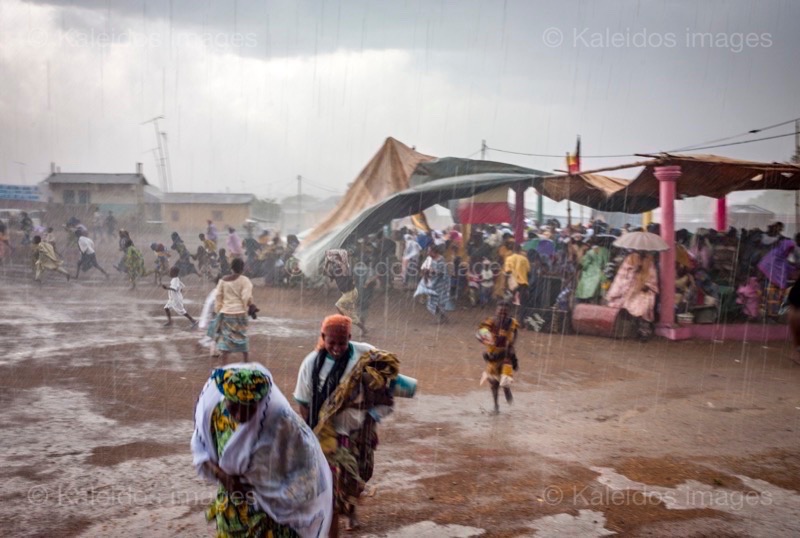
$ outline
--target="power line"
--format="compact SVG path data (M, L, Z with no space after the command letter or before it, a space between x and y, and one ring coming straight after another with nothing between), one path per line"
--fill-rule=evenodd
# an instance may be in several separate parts
M606 155L581 155L580 158L613 158L628 157L646 154L670 153L695 151L705 149L711 149L739 145L793 136L797 133L794 132L765 137L722 144L687 146L682 148L665 151L632 153L630 154ZM562 158L566 155L539 154L518 152L487 147L487 149L504 153L527 156L538 157L543 157ZM727 140L744 135L735 135L735 136L709 141L709 143ZM775 126L767 127L769 128L756 129L744 134L757 133ZM777 125L783 125L796 121L791 119L791 122L785 122Z
M486 146L488 150L504 153L535 157L564 158L566 154L561 154L557 155L553 154L548 154L526 153L500 149ZM581 155L580 158L604 158L627 157L636 156L632 153L627 154L607 155Z
M800 118L796 118L768 126L750 130L745 132L730 136L712 140L710 140L666 151L666 153L669 153L681 151L690 151L697 146L712 144L729 140L752 134L756 134L766 130L768 130L785 125L793 123L796 121L800 120Z
M322 190L327 191L332 193L341 194L341 190L337 190L322 186L314 182L310 181L309 180L307 176L302 176L305 183L312 186Z
M683 151L694 151L703 149L707 149L725 147L756 142L761 141L774 139L786 137L791 136L795 136L795 132L790 132L792 133L788 133L766 137L723 144L695 147L688 149L680 150Z

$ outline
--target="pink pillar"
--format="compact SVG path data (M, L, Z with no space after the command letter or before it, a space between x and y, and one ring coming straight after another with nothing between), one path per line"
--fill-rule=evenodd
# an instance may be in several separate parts
M727 229L727 212L726 197L716 199L717 204L716 209L716 228L718 232L724 233Z
M675 321L674 307L675 303L675 218L674 205L676 193L676 180L681 176L681 168L677 166L663 166L655 168L654 173L659 182L659 186L661 217L660 229L662 238L669 245L669 249L661 253L660 260L660 301L659 326L672 327Z
M514 228L515 240L517 244L522 244L525 239L525 225L524 221L525 209L525 204L524 195L526 188L525 186L520 186L515 188L515 201Z

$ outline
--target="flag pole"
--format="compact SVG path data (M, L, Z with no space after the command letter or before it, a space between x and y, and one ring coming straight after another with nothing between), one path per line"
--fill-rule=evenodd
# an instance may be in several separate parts
M572 167L570 164L570 153L567 151L566 156L568 168L568 174L567 179L568 183L567 188L567 228L571 227L571 209L570 192L572 173Z

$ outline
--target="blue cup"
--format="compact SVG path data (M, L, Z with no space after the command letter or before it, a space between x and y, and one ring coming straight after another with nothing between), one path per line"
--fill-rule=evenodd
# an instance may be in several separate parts
M399 374L398 374L397 378L392 382L391 386L392 394L397 397L409 398L413 398L415 394L417 386L417 379Z

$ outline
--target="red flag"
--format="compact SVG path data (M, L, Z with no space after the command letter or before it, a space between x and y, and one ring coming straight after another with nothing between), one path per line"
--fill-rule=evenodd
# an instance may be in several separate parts
M570 174L580 173L579 172L581 168L580 157L580 136L577 137L576 149L574 154L567 154L567 169Z

